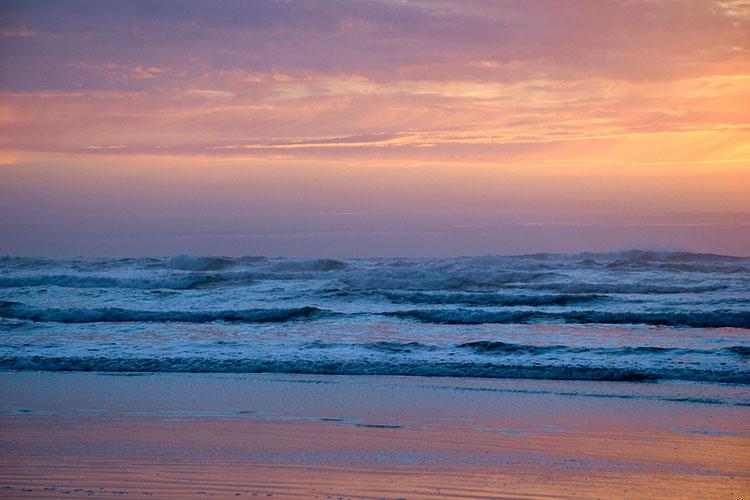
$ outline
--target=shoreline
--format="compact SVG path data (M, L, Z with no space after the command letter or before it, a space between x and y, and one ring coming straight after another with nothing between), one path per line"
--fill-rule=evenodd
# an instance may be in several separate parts
M750 388L712 384L600 382L420 377L266 374L119 374L55 372L0 372L0 496L10 498L107 496L124 493L169 498L200 496L232 497L272 495L277 498L386 498L629 497L633 496L739 498L750 492Z

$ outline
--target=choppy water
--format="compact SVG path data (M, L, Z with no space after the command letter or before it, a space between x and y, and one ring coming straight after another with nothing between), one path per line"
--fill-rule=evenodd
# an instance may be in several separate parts
M631 251L607 254L493 256L447 259L298 260L256 257L228 258L179 256L171 258L117 259L74 259L0 258L0 370L271 372L426 375L608 380L685 380L750 384L750 258L698 254Z

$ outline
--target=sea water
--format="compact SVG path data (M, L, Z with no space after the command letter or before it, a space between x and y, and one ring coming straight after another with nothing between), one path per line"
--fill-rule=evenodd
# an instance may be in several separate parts
M675 252L633 252L466 257L445 259L411 258L308 260L248 256L236 258L188 256L116 259L94 258L57 259L0 257L0 370L151 372L261 372L327 374L359 374L634 381L669 380L750 385L750 258Z

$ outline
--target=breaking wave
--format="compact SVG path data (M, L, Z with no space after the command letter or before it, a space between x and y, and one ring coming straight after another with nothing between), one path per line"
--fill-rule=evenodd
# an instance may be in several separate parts
M435 324L459 325L549 323L600 324L640 324L678 327L711 328L731 327L736 328L750 328L750 311L666 312L620 312L589 310L567 310L556 312L548 312L536 310L490 310L470 308L448 309L416 309L379 312L371 310L368 314L378 315ZM298 319L317 319L335 316L342 317L346 314L311 306L284 308L269 308L234 310L173 311L169 310L134 310L116 307L87 308L47 308L35 307L12 301L0 301L0 317L21 320L68 323L119 322L175 322L204 323L216 321L237 322L280 322Z
M648 283L597 283L575 282L557 282L553 283L547 283L518 286L517 288L521 288L546 291L553 291L568 294L641 294L650 295L687 294L713 292L725 289L726 285L655 285Z
M666 380L679 380L744 384L750 383L750 372L733 370L672 369L668 370L571 365L567 366L514 364L506 363L501 364L467 361L456 362L444 361L384 361L373 359L340 360L334 359L301 360L295 359L209 359L201 357L163 357L111 358L87 356L55 357L29 356L0 356L0 370L71 371L102 372L175 372L214 373L283 373L349 375L397 375L453 377L514 378L529 378L555 380L577 380L631 382Z
M358 290L393 290L426 291L437 290L477 292L492 291L506 286L532 283L559 277L557 273L532 271L515 271L499 269L483 268L478 266L465 268L456 266L452 268L440 269L414 267L398 268L376 269L366 273L358 273L342 276L340 280L351 289Z
M137 289L156 289L160 288L167 289L184 290L197 288L218 283L226 278L219 275L209 274L186 274L174 276L149 278L137 277L128 278L88 275L55 274L57 275L36 275L0 277L0 288L45 287L56 286L66 288L114 288Z
M170 258L165 267L170 269L194 271L215 271L227 268L235 263L234 259L223 257L197 257L183 254Z
M318 259L314 260L292 261L281 262L273 266L273 271L296 272L302 272L306 271L321 272L336 271L345 269L349 266L345 262L332 259Z
M597 294L551 294L535 295L461 292L446 293L402 292L382 290L370 291L362 291L346 289L323 290L322 296L341 298L380 298L395 304L420 304L486 306L565 306L604 301L608 299L607 295Z
M217 321L251 323L281 322L317 318L333 315L332 312L313 307L308 307L277 309L260 309L205 311L152 311L132 310L114 307L110 308L78 309L36 308L19 303L3 301L0 304L0 317L32 321L67 323L128 322L176 322L205 323Z
M301 348L322 350L337 349L345 349L352 350L363 349L395 354L426 353L448 354L463 351L481 355L500 355L504 356L523 355L572 354L592 353L604 356L612 356L616 357L638 355L660 355L664 356L697 354L702 355L714 355L723 356L727 354L733 354L741 357L750 355L750 347L740 345L710 349L650 346L592 347L557 345L525 344L514 343L492 340L481 340L455 344L443 347L414 341L405 342L382 341L371 343L349 343L314 341L303 344Z
M584 353L591 353L615 357L634 355L683 355L687 354L716 355L734 354L744 356L750 354L750 348L743 346L735 346L713 349L703 349L672 347L646 346L602 347L577 347L561 345L538 345L520 344L497 341L482 340L457 344L457 349L470 349L473 353L492 355L496 354L503 355L523 354L534 355L539 355L555 353L571 354Z
M592 324L640 324L685 327L706 328L732 327L739 328L750 328L750 311L672 312L638 312L580 311L546 312L530 310L512 311L494 311L471 309L417 309L402 311L392 311L383 314L404 319L411 319L427 323L465 325L495 323L524 323L547 322Z

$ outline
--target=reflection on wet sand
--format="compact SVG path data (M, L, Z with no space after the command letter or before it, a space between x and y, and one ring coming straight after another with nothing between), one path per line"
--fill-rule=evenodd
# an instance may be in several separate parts
M134 378L78 375L68 380L79 390L81 407L77 410L49 401L45 409L22 392L3 392L0 437L0 496L11 498L132 495L162 498L272 496L279 498L440 498L649 497L742 498L750 489L750 438L747 425L750 407L704 404L530 393L462 392L460 409L435 399L426 381L406 378L386 384L383 378L361 378L349 385L329 376L331 384L298 383L294 376L272 377L265 375L229 378L159 376ZM206 387L231 389L224 398L241 386L247 391L246 410L223 413L178 408L185 400L170 401L167 392L187 383L199 399ZM112 412L98 390L108 387L113 398L129 383L148 387L142 397ZM147 411L131 411L155 393L164 394L164 403ZM337 403L341 417L313 415ZM24 378L28 386L61 375L45 375L40 379ZM96 416L86 406L104 405ZM383 405L380 409L367 406L373 398ZM2 375L11 387L20 381L11 379L8 374ZM27 406L21 411L9 411L12 404ZM589 385L589 391L604 390L602 384ZM578 383L568 383L572 391L582 389ZM272 416L271 407L283 408ZM390 404L381 396L392 394ZM500 386L511 382L492 381Z

